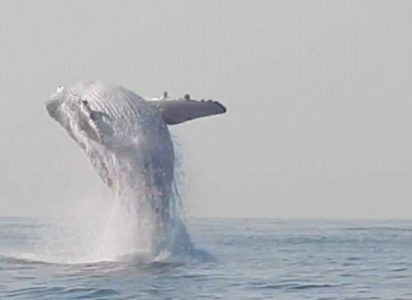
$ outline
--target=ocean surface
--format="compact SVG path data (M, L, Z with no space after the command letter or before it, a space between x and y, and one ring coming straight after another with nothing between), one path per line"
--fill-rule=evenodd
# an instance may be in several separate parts
M141 256L124 258L117 261L94 261L70 262L70 258L77 249L81 255L74 239L65 231L57 230L60 242L53 244L53 238L49 236L56 224L41 219L0 217L0 299L320 299L412 299L412 221L331 221L195 219L188 222L192 237L200 251L192 255L163 256L153 260L146 260Z

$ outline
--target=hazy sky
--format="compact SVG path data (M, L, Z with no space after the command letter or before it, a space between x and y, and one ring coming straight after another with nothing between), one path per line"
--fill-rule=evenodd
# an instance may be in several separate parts
M83 153L58 124L48 117L44 104L57 85L88 79L119 83L144 96L158 96L165 90L177 97L189 91L193 97L218 99L228 107L227 115L198 120L173 127L171 132L179 138L179 151L183 157L186 186L185 201L191 214L205 216L267 217L412 218L412 36L411 1L221 1L217 0L199 1L29 1L1 0L0 5L0 90L1 94L0 127L1 166L0 215L45 214L101 187L99 180Z

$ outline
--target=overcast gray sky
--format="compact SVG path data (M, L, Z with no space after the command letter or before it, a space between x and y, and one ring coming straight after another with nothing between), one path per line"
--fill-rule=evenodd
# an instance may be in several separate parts
M0 5L0 91L1 95L0 126L1 168L0 215L44 214L100 187L100 182L80 149L57 124L48 117L43 104L58 85L89 79L120 83L143 96L156 96L167 90L176 97L189 91L193 97L218 99L228 107L227 115L197 120L171 128L179 140L179 148L183 158L186 186L185 200L191 214L201 216L247 217L412 218L412 32L412 1L182 1L29 1L1 0Z

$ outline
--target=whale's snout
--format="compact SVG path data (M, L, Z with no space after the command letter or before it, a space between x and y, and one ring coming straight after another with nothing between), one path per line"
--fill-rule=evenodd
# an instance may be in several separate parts
M49 114L52 118L56 119L56 116L58 111L61 104L61 101L57 99L51 99L47 101L46 100L45 106L46 104L46 108Z
M62 97L63 99L64 87L60 86L58 87L57 87L55 92L51 95L49 100L45 102L46 108L50 116L55 119L58 120L58 112L63 102Z

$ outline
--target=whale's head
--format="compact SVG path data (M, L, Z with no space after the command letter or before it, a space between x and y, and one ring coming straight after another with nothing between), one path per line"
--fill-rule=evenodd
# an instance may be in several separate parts
M113 133L108 125L108 120L100 113L92 110L88 101L72 93L61 86L59 86L46 103L46 108L50 116L58 122L68 132L71 137L81 144L84 139L90 139L101 144L103 141L104 135L109 136Z

